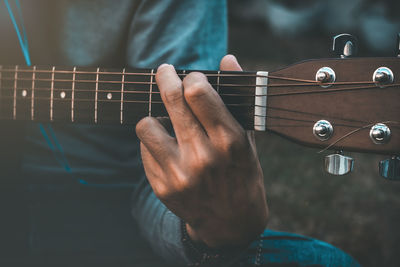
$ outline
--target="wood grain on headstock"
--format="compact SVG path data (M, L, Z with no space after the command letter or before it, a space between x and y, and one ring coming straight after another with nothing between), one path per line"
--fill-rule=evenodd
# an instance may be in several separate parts
M335 142L331 149L387 154L399 154L400 150L400 85L400 58L353 58L349 59L329 59L305 61L274 72L270 72L268 95L267 129L289 138L302 144L315 147L324 148ZM322 67L330 67L336 72L336 84L327 88L298 81L277 79L273 77L287 77L305 80L315 80L315 74ZM370 124L385 122L390 128L392 135L389 143L381 145L374 144L369 136ZM390 68L394 74L394 81L392 86L381 88L372 83L372 77L375 70L383 66ZM314 123L322 119L330 121L334 128L333 137L326 141L320 141L312 133ZM357 129L361 129L346 137L340 140L343 136ZM361 84L355 82L369 82Z

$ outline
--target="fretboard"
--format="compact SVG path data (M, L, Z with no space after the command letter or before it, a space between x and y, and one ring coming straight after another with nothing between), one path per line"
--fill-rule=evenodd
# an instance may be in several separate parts
M0 120L28 120L40 122L65 122L121 124L136 124L142 117L151 116L155 117L168 115L162 102L159 90L155 80L155 70L145 69L114 69L79 67L64 68L60 67L42 67L0 66ZM245 129L254 129L254 100L256 77L256 72L244 72L202 71L207 76L210 83L219 94L230 111L233 115ZM190 71L179 70L178 75L183 79Z

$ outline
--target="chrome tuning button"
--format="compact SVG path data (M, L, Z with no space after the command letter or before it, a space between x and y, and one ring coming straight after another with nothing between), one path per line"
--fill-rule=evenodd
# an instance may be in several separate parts
M387 159L379 162L379 172L382 177L389 180L400 181L400 157L398 156L393 156L389 159Z
M342 155L341 151L334 154L332 154L325 157L324 161L325 171L330 174L335 175L345 175L353 171L354 163L354 159L350 157Z
M372 78L376 85L382 88L389 84L393 83L394 79L394 75L390 68L384 67L378 67L380 68L376 69L374 73Z
M313 127L313 133L316 138L322 141L328 140L333 134L333 127L329 121L325 120L320 120L316 122Z
M357 45L358 47L358 42L356 38L352 35L344 33L340 34L333 37L333 51L336 55L341 57L342 58L351 57L356 55L358 50Z
M372 141L376 144L384 144L388 143L391 137L391 132L389 127L382 123L378 123L371 127L369 134Z
M326 88L331 86L335 81L336 79L336 75L333 69L329 67L322 67L316 72L315 79L321 86L322 87Z

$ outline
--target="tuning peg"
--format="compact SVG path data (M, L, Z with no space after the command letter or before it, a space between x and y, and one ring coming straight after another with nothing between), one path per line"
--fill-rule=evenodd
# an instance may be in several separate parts
M333 37L333 46L332 48L334 53L342 58L351 57L356 55L358 50L357 45L358 47L358 42L356 38L352 35L344 33L340 34Z
M337 152L334 154L332 154L325 157L324 163L326 172L333 175L344 175L349 173L353 171L354 163L354 159L350 157L342 155L342 153L341 152Z
M398 156L393 156L389 159L387 159L379 162L379 172L382 177L389 180L395 180L399 181L400 179L400 157Z

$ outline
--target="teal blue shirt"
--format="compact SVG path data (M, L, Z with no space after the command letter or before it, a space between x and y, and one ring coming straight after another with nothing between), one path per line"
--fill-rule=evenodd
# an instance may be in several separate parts
M22 9L29 42L32 65L43 65L121 67L125 66L147 68L155 68L162 63L166 62L182 69L217 69L220 60L227 51L226 0L201 1L197 0L162 0L157 1L145 0L93 1L89 0L65 1L38 0L22 2ZM131 210L137 224L135 240L126 242L143 242L141 236L145 237L152 247L154 252L173 264L182 264L190 262L181 241L180 220L155 197L145 177L140 158L137 139L134 132L134 126L103 126L70 124L56 125L29 123L26 127L25 147L23 153L22 168L24 175L33 183L44 179L48 183L73 179L110 184L129 183L133 192ZM23 64L21 52L3 2L0 6L0 34L11 37L1 41L0 54L4 64ZM132 253L139 259L145 247L137 245ZM53 152L48 142L51 142L57 153Z

